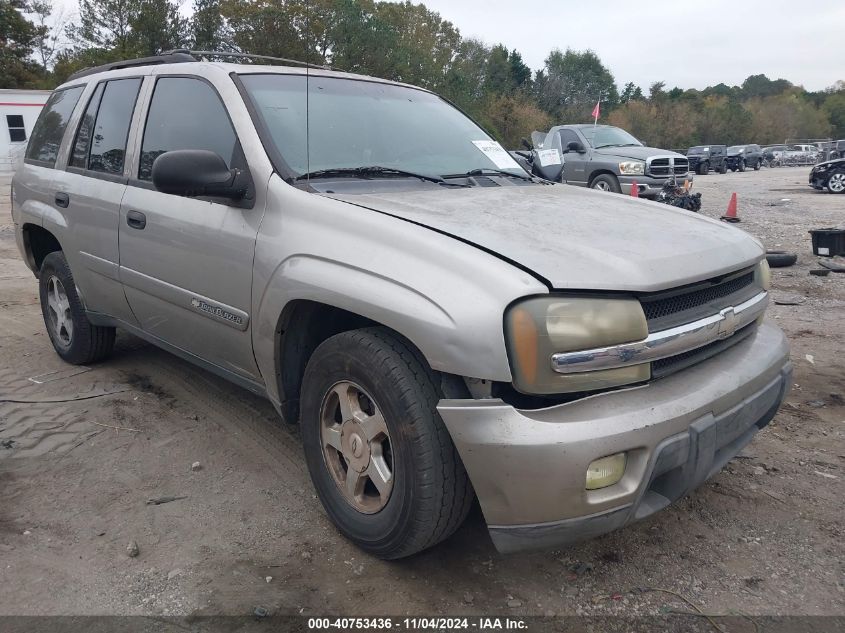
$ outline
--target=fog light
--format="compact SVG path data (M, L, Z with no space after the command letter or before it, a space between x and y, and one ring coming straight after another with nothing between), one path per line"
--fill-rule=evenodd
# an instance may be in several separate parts
M619 453L613 455L601 458L592 462L588 467L586 475L586 489L593 490L610 486L618 482L622 477L624 473L626 465L626 453Z

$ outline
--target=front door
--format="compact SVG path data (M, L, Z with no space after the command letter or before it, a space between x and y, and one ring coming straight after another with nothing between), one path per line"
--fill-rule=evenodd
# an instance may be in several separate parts
M130 306L145 333L248 380L259 376L251 345L251 301L253 256L262 210L219 199L181 197L159 192L152 186L152 166L156 157L168 151L183 149L202 149L216 152L232 167L248 169L241 147L226 109L215 88L201 78L159 76L154 85L135 167L137 177L130 180L121 209L120 236L120 274Z

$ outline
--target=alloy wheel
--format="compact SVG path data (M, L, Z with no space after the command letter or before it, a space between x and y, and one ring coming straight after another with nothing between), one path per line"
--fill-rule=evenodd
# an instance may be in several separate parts
M384 508L390 498L394 481L394 456L389 433L383 414L373 398L361 386L349 381L342 381L335 384L324 397L320 414L322 447L325 464L344 498L354 509L366 514L373 514Z
M827 186L830 191L834 193L840 193L845 192L845 173L841 172L838 172L831 175L828 181Z
M48 315L57 343L63 347L70 347L73 339L73 323L69 301L61 280L55 276L51 276L47 283L47 293Z

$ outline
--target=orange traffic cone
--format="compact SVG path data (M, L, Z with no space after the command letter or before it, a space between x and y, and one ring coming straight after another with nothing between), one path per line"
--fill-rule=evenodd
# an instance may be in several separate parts
M725 215L721 216L721 220L732 223L737 223L741 221L737 214L737 196L735 192L732 195L726 211Z
M639 197L639 193L638 186L636 182L637 181L633 181L631 185L631 189L630 193L631 197L637 198Z

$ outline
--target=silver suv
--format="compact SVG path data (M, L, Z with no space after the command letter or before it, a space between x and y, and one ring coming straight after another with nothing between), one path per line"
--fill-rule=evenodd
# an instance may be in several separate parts
M305 458L321 502L341 533L379 558L404 557L444 540L460 525L477 497L496 547L504 551L560 545L618 528L668 505L713 475L773 417L791 381L787 342L779 329L764 319L770 276L760 243L734 227L655 203L550 183L527 175L479 126L435 94L412 86L322 69L199 61L185 51L83 71L55 91L43 111L11 189L17 246L38 280L45 325L57 353L69 363L92 363L107 357L119 327L268 398L286 421L301 424Z

